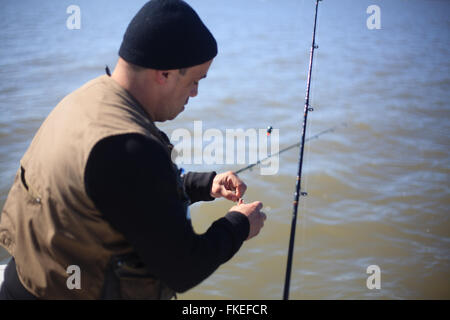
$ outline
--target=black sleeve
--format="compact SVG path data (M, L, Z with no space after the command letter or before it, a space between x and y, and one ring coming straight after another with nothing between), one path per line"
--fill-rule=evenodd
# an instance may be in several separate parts
M237 212L231 212L211 225L206 233L200 235L195 233L177 194L175 174L171 167L169 156L158 142L137 134L128 134L105 138L96 144L89 157L85 173L85 185L87 193L108 222L123 235L133 246L151 272L175 291L183 292L193 287L209 276L222 264L231 258L239 249L249 232L249 222L245 216Z
M184 175L183 181L186 192L190 199L191 203L194 203L198 201L211 201L215 199L210 194L214 177L216 176L216 172L207 172L203 173L197 172L189 172Z

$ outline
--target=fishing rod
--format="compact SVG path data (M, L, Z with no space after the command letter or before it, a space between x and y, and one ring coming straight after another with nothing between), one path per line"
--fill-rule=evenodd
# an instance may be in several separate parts
M284 148L278 152L273 154L271 154L264 158L259 160L258 161L240 169L236 171L233 172L236 174L238 174L247 170L251 170L254 166L256 166L273 157L279 155L284 152L294 148L300 146L300 142L296 143ZM337 125L335 126L322 131L306 139L305 138L305 142L308 142L312 140L317 139L321 136L327 133L333 132L338 128L341 126L347 126L346 122L341 124L342 125ZM269 129L267 130L268 134L270 134Z
M295 233L298 209L299 195L306 196L307 192L301 192L301 183L303 160L304 156L305 136L308 112L313 110L309 105L309 101L311 78L313 61L314 51L318 47L315 43L316 28L317 22L318 4L320 0L316 0L315 9L315 14L311 48L310 55L309 67L305 100L301 142L300 147L298 173L296 181L296 188L294 196L292 220L291 227L289 245L284 288L283 297L284 300L288 300L289 296L290 283L295 237Z

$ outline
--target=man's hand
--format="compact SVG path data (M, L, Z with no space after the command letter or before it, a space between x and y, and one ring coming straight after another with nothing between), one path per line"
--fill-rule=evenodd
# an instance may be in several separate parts
M214 178L211 190L211 196L215 198L223 197L229 200L236 202L241 198L242 198L245 192L247 187L234 172L230 171L224 173L218 174Z
M264 225L264 221L266 220L266 215L260 211L262 209L263 205L261 202L257 201L248 204L244 204L242 200L240 200L238 205L233 206L230 211L238 212L248 217L250 227L249 234L247 240L251 239L259 233L261 229Z

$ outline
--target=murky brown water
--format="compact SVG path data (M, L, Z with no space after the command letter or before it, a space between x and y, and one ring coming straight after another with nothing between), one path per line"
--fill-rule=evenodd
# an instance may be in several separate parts
M312 103L315 109L309 116L308 136L334 126L340 127L308 143L305 153L303 190L309 193L300 203L290 297L294 299L450 299L450 224L449 217L450 133L449 24L447 14L450 4L445 1L377 1L382 11L382 30L368 30L366 26L366 10L372 1L348 1L322 1L319 11L317 41L319 45L313 70ZM202 120L204 129L259 129L271 125L280 131L280 149L299 140L313 13L313 1L217 1L213 7L207 1L191 1L217 38L220 52L206 79L201 82L199 96L191 100L184 113L174 121L160 125L170 136L175 129L186 128L192 132L194 121ZM0 15L0 37L4 44L0 52L0 206L4 203L20 158L42 120L64 95L102 72L104 63L114 65L118 43L129 19L141 4L109 4L110 18L101 23L94 18L102 5L81 1L80 6L86 20L78 34L57 27L60 22L57 18L39 22L36 29L42 42L50 30L54 30L45 49L16 20L33 7L10 3ZM278 175L262 176L258 168L240 175L249 187L244 201L262 200L268 219L260 235L244 244L238 254L200 285L178 298L187 299L281 299L283 287L298 155L298 148L280 155ZM196 204L190 210L196 231L203 233L214 220L224 215L233 204L223 199L209 203ZM366 268L377 264L381 271L381 289L368 290ZM186 165L188 170L237 170L240 165ZM39 9L50 16L62 13L61 24L65 23L65 7L44 6ZM0 260L8 255L0 251Z

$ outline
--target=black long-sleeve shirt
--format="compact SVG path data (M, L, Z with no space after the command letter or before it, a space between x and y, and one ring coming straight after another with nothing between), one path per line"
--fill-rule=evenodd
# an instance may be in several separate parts
M135 249L151 273L177 292L183 292L198 284L234 255L248 236L249 222L245 216L237 212L231 212L213 223L206 233L200 235L195 233L178 196L176 185L176 176L171 167L170 157L158 142L138 134L126 134L106 138L95 145L88 159L85 175L85 185L87 193L108 222L117 230L122 233ZM184 178L184 185L191 202L214 200L210 195L211 186L215 173L187 173Z

